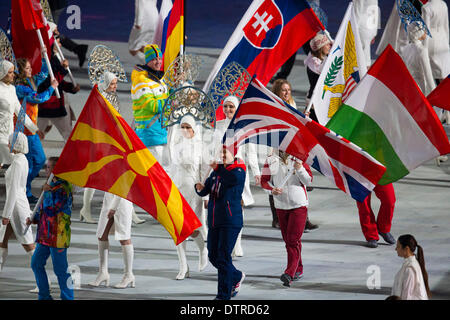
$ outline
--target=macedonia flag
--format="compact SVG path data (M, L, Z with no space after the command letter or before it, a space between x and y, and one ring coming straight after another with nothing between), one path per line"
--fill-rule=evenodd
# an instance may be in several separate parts
M127 123L108 101L103 97L95 85L88 99L53 171L54 175L81 187L89 187L115 194L132 202L140 207L150 214L162 224L172 237L176 245L184 241L196 229L202 225L198 218L165 171Z

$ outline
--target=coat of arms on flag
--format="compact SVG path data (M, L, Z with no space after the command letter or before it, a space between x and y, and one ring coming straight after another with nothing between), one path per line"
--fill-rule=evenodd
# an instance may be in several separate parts
M353 8L353 4L350 3L327 59L322 72L317 82L311 101L320 124L325 125L336 112L365 74L367 71L367 67L359 36L358 28Z

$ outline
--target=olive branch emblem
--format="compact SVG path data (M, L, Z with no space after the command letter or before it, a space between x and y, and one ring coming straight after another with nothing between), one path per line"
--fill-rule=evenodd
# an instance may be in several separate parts
M343 56L339 56L341 57L335 57L334 61L332 63L324 81L324 88L322 98L323 99L326 91L325 86L330 87L333 85L337 75L341 68L343 63Z

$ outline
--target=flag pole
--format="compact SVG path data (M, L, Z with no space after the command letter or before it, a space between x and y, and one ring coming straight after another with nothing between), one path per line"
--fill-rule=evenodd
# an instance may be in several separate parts
M47 54L44 54L44 57L49 73L52 80L55 79L53 71ZM43 40L40 30L41 29L37 29L36 32L40 43L41 49L42 50L44 50L44 48L46 53L46 50ZM59 87L55 88L55 93L57 98L60 99L60 94L58 88Z
M40 206L43 200L44 191L42 191L38 200L30 217L32 223ZM50 184L54 177L54 175L55 174L51 173L47 181L47 184ZM31 224L26 226L24 233L24 236L27 232Z
M60 56L61 56L62 60L65 60L65 58L61 49L57 41L55 39L55 45ZM68 67L67 70L68 70L68 74L74 86L77 86L77 84L70 69L70 67Z

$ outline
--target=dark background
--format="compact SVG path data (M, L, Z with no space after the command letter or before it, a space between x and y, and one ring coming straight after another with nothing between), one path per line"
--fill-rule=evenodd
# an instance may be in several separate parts
M252 1L248 0L185 0L185 24L187 37L186 46L192 46L216 48L223 48L243 15ZM61 32L70 37L76 39L105 40L127 42L134 19L134 0L68 0L69 5L75 4L81 8L81 30L67 30L66 25L66 19L70 16L64 11L61 15L58 28ZM328 30L333 38L336 34L349 2L345 0L321 0L320 5L328 16ZM381 28L383 29L389 16L395 0L378 0L381 11ZM6 28L11 0L0 0L0 27ZM379 30L375 45L371 47L374 51L383 30ZM162 0L158 0L159 7Z

